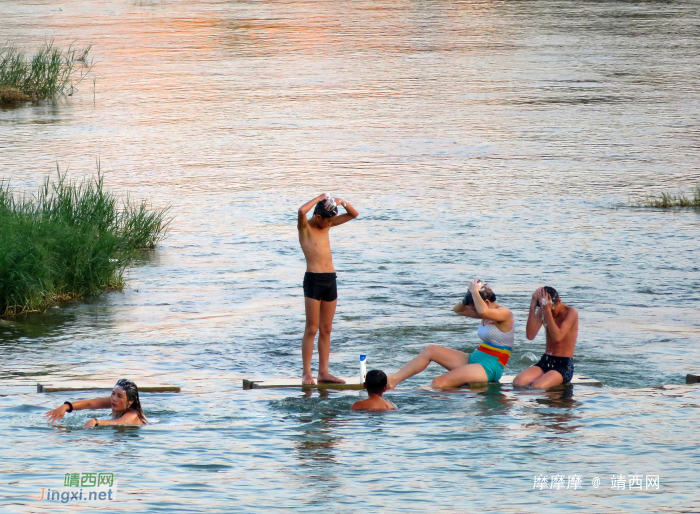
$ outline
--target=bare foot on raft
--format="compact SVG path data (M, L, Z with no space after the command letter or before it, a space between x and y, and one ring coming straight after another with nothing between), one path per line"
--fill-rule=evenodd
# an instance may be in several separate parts
M332 383L343 384L347 383L344 380L337 377L329 373L323 373L319 372L317 376L317 379L319 383L323 382L324 383Z
M302 384L305 385L315 385L316 383L311 373L307 373L309 374L304 374L303 377Z

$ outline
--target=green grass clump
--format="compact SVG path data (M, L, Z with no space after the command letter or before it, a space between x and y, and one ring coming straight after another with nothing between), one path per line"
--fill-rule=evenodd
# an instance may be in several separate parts
M58 301L79 298L108 289L120 289L123 285L123 271L136 258L138 249L153 248L166 235L171 218L167 216L168 208L160 210L149 209L145 201L135 203L130 201L128 195L124 201L104 189L98 163L98 177L70 183L59 170L57 181L52 181L47 177L42 188L33 196L15 194L5 182L0 183L0 315L10 316L26 312L41 310Z
M13 45L7 44L0 49L0 104L8 105L31 100L35 101L53 97L64 92L72 91L75 86L84 79L92 68L92 64L88 64L87 57L91 46L79 49L71 46L65 51L55 47L50 41L43 44L32 57L28 58ZM85 73L76 78L76 71L81 68L85 68Z
M650 196L632 203L637 207L656 208L687 208L700 209L700 184L694 189L692 198L680 193L677 195L673 195L669 193L661 193L661 197L656 197Z

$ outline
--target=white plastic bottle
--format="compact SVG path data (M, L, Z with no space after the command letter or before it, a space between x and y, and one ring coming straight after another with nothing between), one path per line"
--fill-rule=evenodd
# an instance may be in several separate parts
M368 357L364 354L360 354L360 383L364 383L366 375L366 357Z

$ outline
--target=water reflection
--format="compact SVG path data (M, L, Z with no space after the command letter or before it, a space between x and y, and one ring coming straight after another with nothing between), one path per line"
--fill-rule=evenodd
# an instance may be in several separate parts
M313 491L313 497L312 503L321 502L332 502L336 496L335 492L342 486L337 473L342 473L339 463L338 449L343 445L344 438L336 432L337 416L333 415L324 415L319 418L313 419L299 419L301 425L296 428L296 432L292 439L294 443L295 457L302 475L301 482L301 488Z
M324 471L327 463L337 463L334 450L341 442L343 438L334 433L333 428L333 423L336 416L324 416L317 420L299 420L304 425L299 428L301 434L295 435L294 440L300 465L315 468L322 468Z
M582 423L574 424L582 419L578 411L582 404L574 399L574 385L569 385L560 388L530 393L519 393L523 396L535 396L532 400L537 407L528 409L532 420L525 425L530 428L540 428L550 430L557 433L571 433L582 427Z
M477 416L484 416L503 415L508 413L513 405L517 404L517 398L511 397L504 393L501 385L488 383L490 384L481 387L475 386L468 388L472 391L477 391L476 412Z

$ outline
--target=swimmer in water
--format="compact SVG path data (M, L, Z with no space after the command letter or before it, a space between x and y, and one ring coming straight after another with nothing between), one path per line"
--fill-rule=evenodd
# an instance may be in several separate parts
M514 318L510 310L496 302L496 296L490 287L475 279L469 286L469 291L462 300L453 307L453 311L459 315L482 320L477 333L478 337L484 342L471 354L437 345L429 345L418 355L397 372L388 377L388 389L393 389L401 382L427 368L431 361L445 367L449 372L435 378L432 382L433 388L456 388L468 383L498 382L510 356L514 342Z
M513 381L514 387L528 387L544 389L570 382L573 376L574 368L573 355L578 333L578 311L574 308L563 304L557 291L553 287L546 286L539 288L533 293L526 328L526 337L530 340L534 339L544 323L546 334L546 349L539 362L520 373Z
M299 241L307 263L303 284L305 300L306 325L302 341L303 385L315 385L311 365L315 335L319 332L318 344L319 368L317 378L318 382L345 383L342 379L334 376L329 372L330 337L337 301L336 272L333 266L329 235L330 229L358 217L359 212L347 202L339 198L332 198L327 194L322 194L301 206L298 210L298 227ZM314 207L314 215L309 221L305 215ZM338 204L346 210L345 214L338 215Z
M138 389L135 383L126 379L120 379L115 386L110 397L98 398L77 401L72 403L67 401L60 407L50 411L45 414L51 423L60 421L65 414L77 410L112 409L112 420L99 420L95 418L89 420L85 423L85 427L90 427L110 425L141 425L146 424L147 420L141 406L138 393Z
M385 410L396 410L395 405L381 397L387 388L387 376L382 370L372 370L367 373L365 380L365 385L369 398L355 402L350 410L384 411Z

